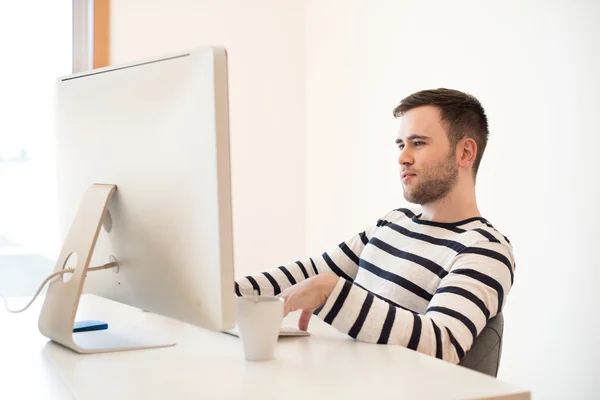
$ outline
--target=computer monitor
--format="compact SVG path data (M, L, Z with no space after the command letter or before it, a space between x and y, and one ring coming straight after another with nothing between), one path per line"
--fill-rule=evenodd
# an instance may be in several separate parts
M83 291L213 330L226 330L235 326L235 312L230 163L227 68L226 52L223 48L205 47L177 54L80 73L58 79L56 94L56 140L59 206L62 239L77 240L75 216L87 191L95 184L116 185L117 189L109 203L103 226L99 231L89 266L103 265L116 259L119 269L88 273ZM57 310L57 304L68 296L60 291L71 283L58 280L50 285L40 320L40 331L54 340L82 352L112 351L140 347L155 347L147 345L115 347L113 338L93 343L84 342L90 337L75 336L75 346L51 332L54 321L67 311ZM63 269L68 251L64 249L54 270ZM85 262L80 253L78 268ZM105 335L111 335L111 323L109 328Z

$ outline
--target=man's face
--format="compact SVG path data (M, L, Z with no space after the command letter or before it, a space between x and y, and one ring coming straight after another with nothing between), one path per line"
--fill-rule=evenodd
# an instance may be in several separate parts
M435 202L445 197L456 183L458 178L458 168L455 153L455 148L451 149L445 126L442 124L440 111L435 107L429 105L412 109L405 113L401 120L401 125L398 137L396 141L400 150L399 162L401 169L401 178L405 200L422 205Z

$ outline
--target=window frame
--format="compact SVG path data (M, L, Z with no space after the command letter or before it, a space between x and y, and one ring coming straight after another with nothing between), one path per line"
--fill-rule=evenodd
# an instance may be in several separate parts
M110 0L73 0L73 73L83 72L93 69L105 67L110 65Z

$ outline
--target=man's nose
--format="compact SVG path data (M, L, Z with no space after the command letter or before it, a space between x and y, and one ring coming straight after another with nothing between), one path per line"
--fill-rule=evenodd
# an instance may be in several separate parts
M398 161L401 166L403 165L408 166L413 164L414 160L409 150L408 151L406 147L400 151L400 153Z

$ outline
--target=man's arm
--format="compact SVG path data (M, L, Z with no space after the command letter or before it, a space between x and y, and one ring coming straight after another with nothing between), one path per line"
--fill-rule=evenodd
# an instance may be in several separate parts
M324 253L320 256L294 262L257 274L237 279L235 283L235 291L237 296L251 296L256 289L260 295L278 295L286 289L306 279L322 273L332 273L339 277L351 282L356 277L360 255L368 242L379 228L377 224L339 244L336 248ZM384 221L391 213L391 212L382 217Z
M512 284L514 269L514 260L511 249L501 244L486 242L468 248L457 256L447 276L443 278L424 315L420 315L395 306L376 297L371 293L347 280L340 278L317 315L340 331L348 334L358 340L372 343L401 345L457 364L471 346L488 321L501 311Z

